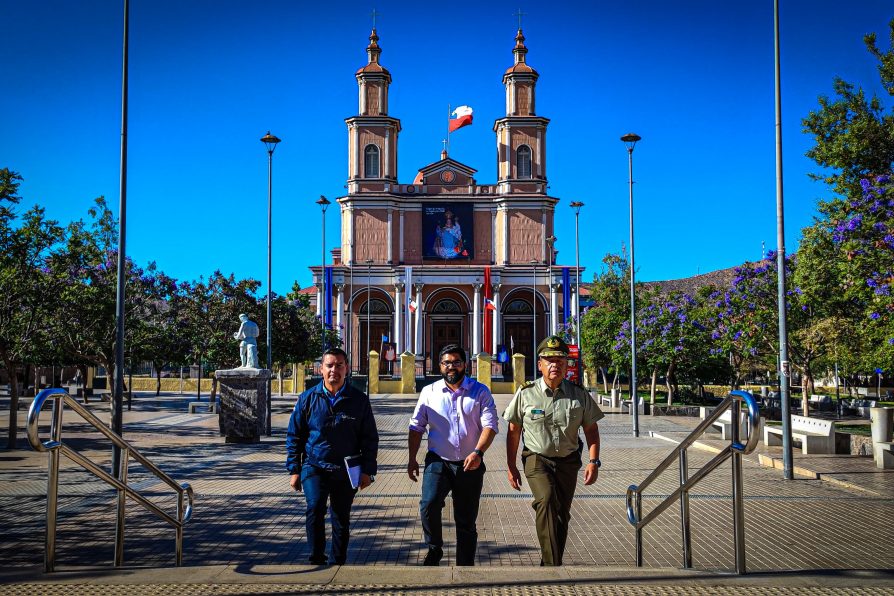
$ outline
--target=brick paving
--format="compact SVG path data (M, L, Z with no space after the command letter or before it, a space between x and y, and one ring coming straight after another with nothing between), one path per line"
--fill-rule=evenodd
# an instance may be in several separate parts
M307 556L303 524L303 496L290 492L284 466L284 433L288 418L288 399L276 399L273 436L256 445L226 445L217 432L217 415L185 413L190 397L139 397L125 417L125 437L175 479L191 483L196 492L196 514L185 530L184 561L185 566L302 566ZM840 457L822 460L824 474L836 474L848 481L835 483L813 477L782 482L780 470L760 466L755 456L745 461L746 542L748 571L775 573L804 570L894 569L894 475L870 472L871 458ZM673 447L668 441L647 436L652 432L668 438L681 437L693 420L641 416L642 438L632 438L629 415L609 414L600 424L603 467L596 485L577 488L565 569L629 568L633 563L633 530L626 521L624 496L628 485L640 482ZM406 425L416 397L386 394L372 397L381 437L379 474L373 486L355 499L348 566L380 569L419 565L424 555L418 505L421 487L406 477ZM506 480L503 427L488 456L479 523L478 566L492 569L537 566L539 558L529 491L513 492ZM0 452L0 555L7 570L42 564L47 458L20 444L22 449ZM61 472L57 548L57 567L112 566L115 491L66 461ZM713 573L734 569L730 469L727 462L695 489L690 498L694 569ZM125 559L128 565L169 568L173 565L174 530L129 502ZM678 507L672 507L644 533L645 567L654 570L681 567ZM67 413L63 440L107 466L111 456L107 442ZM174 511L174 498L133 464L128 479L169 511ZM645 512L676 487L676 468L672 466L644 498ZM445 565L454 563L452 511L449 498L445 514ZM714 455L706 449L690 450L690 474ZM108 404L90 404L102 419L108 419ZM796 459L797 465L820 465L807 456ZM501 410L512 396L500 395L496 399ZM577 593L558 583L555 594ZM710 437L703 444L718 444Z

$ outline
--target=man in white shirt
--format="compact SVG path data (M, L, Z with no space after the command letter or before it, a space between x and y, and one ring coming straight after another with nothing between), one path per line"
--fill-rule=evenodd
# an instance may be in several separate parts
M437 566L443 555L443 543L441 514L447 495L452 492L457 539L456 564L460 566L473 566L477 544L477 518L485 468L483 457L498 431L498 417L493 397L487 387L466 376L466 352L459 346L451 343L439 352L439 366L443 379L423 388L409 425L408 441L409 455L407 470L410 479L416 483L419 472L417 457L423 434L428 430L428 451L426 455L420 509L424 535L428 549L423 566Z

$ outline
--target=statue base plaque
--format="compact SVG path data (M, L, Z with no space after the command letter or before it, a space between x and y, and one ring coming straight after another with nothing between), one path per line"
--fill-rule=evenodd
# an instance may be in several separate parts
M215 374L218 381L220 406L219 413L220 434L224 436L227 443L257 443L266 430L267 410L269 402L268 387L272 374L270 370L246 367L233 369L217 370Z

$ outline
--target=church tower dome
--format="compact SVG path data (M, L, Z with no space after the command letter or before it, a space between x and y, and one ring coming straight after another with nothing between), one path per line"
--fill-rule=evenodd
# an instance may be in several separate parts
M506 116L494 122L494 130L497 135L498 157L498 180L501 192L512 193L516 192L546 194L546 130L549 120L535 115L536 83L540 75L527 62L527 49L523 32L518 29L513 50L514 64L505 71L503 76L506 98Z
M349 136L349 165L348 188L350 193L382 192L387 184L397 182L397 141L401 126L399 120L388 116L388 93L392 79L389 71L380 63L381 49L378 43L379 39L375 27L370 34L367 49L368 63L356 71L359 97L359 114L346 120Z

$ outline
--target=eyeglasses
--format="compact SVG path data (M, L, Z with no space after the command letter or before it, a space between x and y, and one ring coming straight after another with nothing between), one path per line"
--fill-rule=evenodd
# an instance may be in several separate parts
M461 368L465 365L463 361L440 361L440 365L445 368Z

